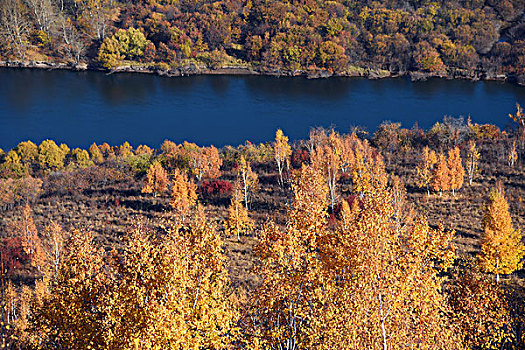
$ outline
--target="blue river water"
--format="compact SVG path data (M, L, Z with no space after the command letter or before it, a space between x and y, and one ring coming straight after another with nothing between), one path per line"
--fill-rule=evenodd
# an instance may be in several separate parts
M476 123L493 123L504 129L512 123L507 114L514 112L516 101L525 104L525 87L499 82L481 82L435 79L424 82L412 82L403 78L376 80L352 78L334 78L319 80L308 80L304 78L283 78L256 76L197 76L172 78L138 74L117 74L109 75L99 72L52 71L0 68L0 148L7 150L28 139L40 144L44 138L66 143L71 147L87 147L93 142L118 145L128 140L134 147L142 143L157 148L166 138L176 142L188 141L203 145L239 145L247 140L258 143L273 140L276 128L281 128L292 139L307 138L309 129L316 126L333 127L345 133L353 126L362 126L372 133L382 121L401 122L404 127L411 127L416 121L422 128L428 128L445 116L470 116Z

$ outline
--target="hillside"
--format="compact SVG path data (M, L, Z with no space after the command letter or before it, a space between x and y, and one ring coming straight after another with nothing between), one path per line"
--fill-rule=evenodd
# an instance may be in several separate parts
M282 75L306 74L312 77L336 75L379 77L409 74L412 79L423 79L430 76L445 76L458 78L511 80L525 84L525 21L523 0L488 1L417 1L395 0L371 1L271 1L247 0L194 1L150 0L145 1L85 0L5 0L0 6L0 43L3 65L37 66L42 68L65 67L80 69L124 66L126 70L159 72L172 75L203 73L258 73Z

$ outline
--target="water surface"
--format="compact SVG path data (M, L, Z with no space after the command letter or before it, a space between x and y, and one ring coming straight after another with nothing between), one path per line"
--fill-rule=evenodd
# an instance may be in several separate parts
M509 125L508 113L514 113L516 101L525 104L525 87L495 82L450 81L438 79L414 83L402 78L381 80L372 80L349 78L334 78L319 80L249 76L198 76L173 78L136 74L118 74L108 75L98 72L53 71L0 68L0 148L8 149L27 139L38 143L49 138L76 147L88 147L92 142L118 144L128 141L135 146L142 144L158 147L165 138L179 143L185 140L204 145L236 145L248 140L252 142L265 142L273 139L277 128L281 128L292 139L306 138L311 126L335 127L344 133L357 124L373 132L383 120L400 122L406 127L410 127L416 122L426 129L446 115L457 117L470 115L473 121L480 123L493 123L503 128Z

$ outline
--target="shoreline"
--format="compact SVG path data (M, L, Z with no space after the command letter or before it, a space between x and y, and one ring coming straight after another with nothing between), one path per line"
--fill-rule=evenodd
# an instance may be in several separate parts
M292 71L273 69L256 69L239 66L227 66L216 68L203 67L193 64L181 67L166 69L159 67L132 64L119 66L113 69L108 69L85 63L76 64L72 63L54 63L43 61L0 61L0 68L17 68L51 70L86 71L102 72L108 75L120 73L131 73L152 74L168 77L181 77L199 75L233 75L287 77L302 77L308 79L325 79L333 77L349 77L364 78L372 80L407 77L412 81L425 81L429 79L436 78L451 80L490 81L496 81L525 86L525 75L491 74L486 72L462 70L458 69L447 73L432 73L420 71L412 71L396 72L378 69L358 69L344 73L333 73L326 70L306 71L302 70Z

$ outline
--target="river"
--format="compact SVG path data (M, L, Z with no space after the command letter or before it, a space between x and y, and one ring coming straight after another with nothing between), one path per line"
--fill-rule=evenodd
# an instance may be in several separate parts
M319 80L308 80L304 78L283 78L256 76L197 76L172 78L141 74L117 74L109 75L99 72L52 71L2 68L0 72L0 148L7 150L28 139L38 143L47 138L76 147L87 147L93 142L116 145L129 141L134 147L142 143L157 148L165 138L179 143L186 140L203 145L237 145L247 140L258 143L273 140L276 128L281 128L292 139L306 138L312 126L335 127L340 131L347 132L351 126L363 126L372 133L382 121L389 120L410 128L415 122L426 129L446 115L457 117L470 115L473 121L479 123L492 123L504 128L510 125L509 113L515 112L515 102L525 103L525 87L497 82L480 82L434 79L424 82L412 82L403 78L372 80L353 78L334 78Z

